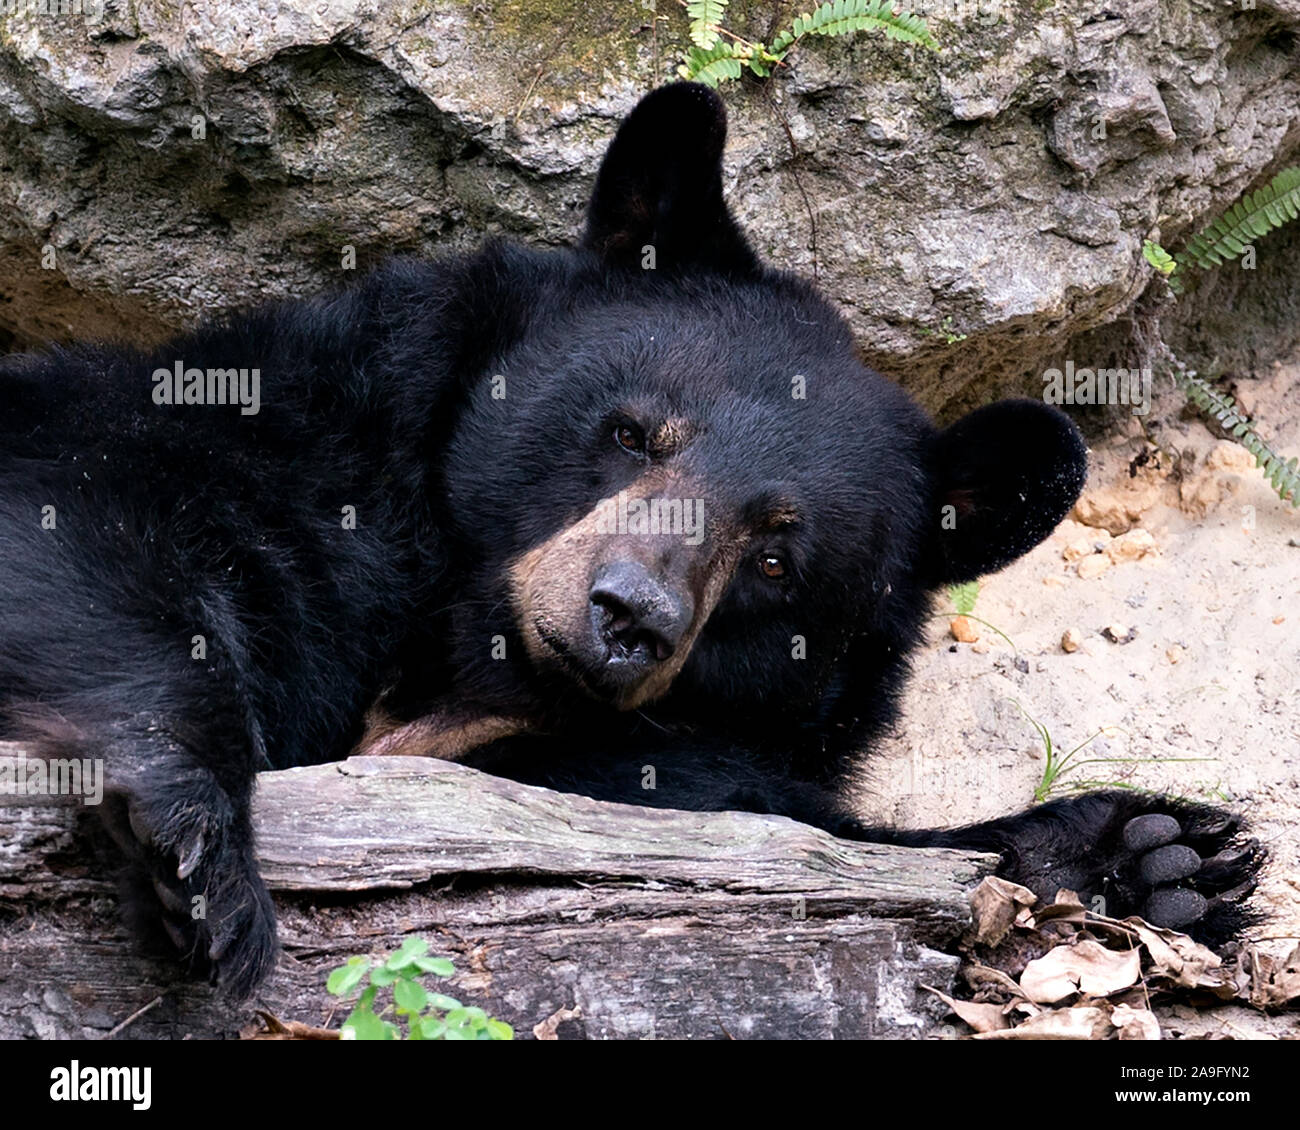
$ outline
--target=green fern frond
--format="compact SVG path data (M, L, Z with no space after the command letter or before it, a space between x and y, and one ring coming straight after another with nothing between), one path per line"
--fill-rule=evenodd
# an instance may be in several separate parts
M685 62L677 68L680 77L688 81L696 81L715 88L722 80L740 78L744 64L727 41L719 39L710 49L704 50L698 47L692 47L686 52Z
M696 46L705 51L711 50L720 38L717 29L723 19L729 0L686 0L686 7L690 22L689 34L692 41Z
M979 582L978 580L950 586L948 590L948 595L957 614L967 616L974 612L980 589Z
M1193 404L1256 458L1256 463L1273 489L1284 502L1289 501L1293 507L1300 506L1300 459L1293 457L1287 462L1255 431L1254 425L1242 412L1232 397L1219 391L1192 371L1176 367L1173 372L1175 382Z
M1225 260L1235 259L1256 239L1300 217L1300 166L1293 166L1283 170L1267 185L1252 194L1248 194L1209 224L1207 228L1190 239L1185 249L1174 257L1180 266L1190 262L1203 269L1220 266Z
M788 48L790 44L808 34L835 37L862 30L879 30L888 38L923 46L933 50L939 49L924 20L916 15L896 9L895 0L829 0L810 13L805 13L795 19L791 31L778 36L772 47L773 53ZM788 34L789 43L780 42Z
M901 10L895 0L830 0L796 18L791 26L780 31L770 44L751 42L733 34L724 39L721 23L730 0L678 0L689 15L691 46L676 71L680 77L714 86L725 80L739 78L745 69L764 79L806 35L837 37L863 30L878 30L891 39L939 50L923 18Z

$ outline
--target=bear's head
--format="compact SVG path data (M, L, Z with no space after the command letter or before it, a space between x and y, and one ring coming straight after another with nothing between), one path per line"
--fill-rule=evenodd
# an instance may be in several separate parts
M776 708L793 719L816 713L846 656L888 681L918 637L932 589L997 570L1041 541L1073 505L1085 477L1085 448L1075 427L1058 410L1030 400L991 404L938 431L902 391L858 361L848 325L807 283L761 265L723 203L721 162L726 117L717 95L698 85L676 84L647 95L621 127L601 166L580 249L516 259L501 315L518 329L494 348L458 417L444 479L461 549L473 559L475 593L489 592L509 619L513 669L556 702L574 695L624 711L654 703L694 703L697 710ZM466 607L456 635L481 652L497 610L480 600Z

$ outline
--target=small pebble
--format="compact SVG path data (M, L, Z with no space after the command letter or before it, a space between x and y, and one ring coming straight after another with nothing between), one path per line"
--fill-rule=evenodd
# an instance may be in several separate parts
M1136 628L1126 627L1121 624L1109 624L1102 631L1102 635L1111 642L1119 644L1127 644L1135 638L1137 634Z
M1091 539L1084 537L1070 542L1062 551L1062 557L1067 562L1075 562L1091 555L1095 552L1093 543Z
M1082 632L1077 628L1071 627L1064 632L1061 638L1060 645L1062 650L1068 653L1072 653L1077 651L1081 645L1083 638Z
M1137 527L1121 535L1103 546L1103 551L1115 564L1139 560L1147 556L1158 553L1158 548L1152 535L1144 529Z
M952 618L950 622L950 633L955 640L964 643L975 643L979 638L979 634L974 624L965 615L959 615Z
M1080 560L1077 569L1077 575L1082 579L1087 580L1094 579L1112 567L1113 562L1108 556L1101 554L1094 554Z

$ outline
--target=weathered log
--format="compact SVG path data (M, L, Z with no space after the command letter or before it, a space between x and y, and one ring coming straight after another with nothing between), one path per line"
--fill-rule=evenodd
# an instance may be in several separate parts
M278 905L283 951L278 970L252 1002L235 1005L178 974L174 963L144 954L118 919L115 890L106 861L97 859L92 809L68 798L0 796L0 1037L202 1038L236 1035L259 1006L283 1019L338 1026L342 1013L324 987L326 972L352 954L390 950L406 935L423 935L458 965L449 990L510 1022L522 1036L566 1008L579 1013L558 1026L560 1037L916 1037L931 1033L944 1014L917 985L950 986L957 960L944 953L969 921L968 892L992 863L989 856L852 843L781 817L736 813L692 813L608 804L520 785L435 759L369 758L262 775L255 810L262 869Z

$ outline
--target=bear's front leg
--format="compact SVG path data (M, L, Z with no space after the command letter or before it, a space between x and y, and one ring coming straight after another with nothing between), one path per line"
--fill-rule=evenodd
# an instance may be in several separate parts
M207 972L223 991L235 998L247 997L274 967L278 951L273 903L256 867L250 811L253 773L224 769L220 777L174 736L168 726L153 720L112 742L107 759L107 789L101 812L104 824L127 858L129 909L143 926L159 925L194 968Z

